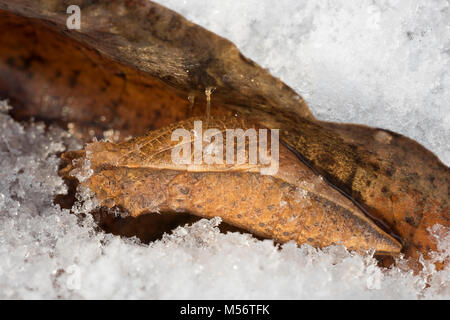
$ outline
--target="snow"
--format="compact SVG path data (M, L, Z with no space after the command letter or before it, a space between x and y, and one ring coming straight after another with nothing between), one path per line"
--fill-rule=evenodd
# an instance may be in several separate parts
M80 145L66 131L34 122L22 124L15 121L7 114L9 107L6 102L0 102L0 299L22 298L105 299L128 298L166 299L177 298L283 299L348 298L371 299L450 299L449 268L437 272L431 261L424 261L424 271L416 276L402 267L405 261L399 259L399 267L384 269L378 267L373 257L352 254L339 245L319 250L306 245L298 247L292 242L277 248L270 240L260 241L247 234L220 233L217 227L221 219L201 220L191 226L180 227L160 240L146 245L133 238L123 238L97 231L92 216L77 216L53 203L54 195L67 193L65 184L57 173L60 162L58 155L61 151L78 149ZM447 71L450 57L449 1L321 1L285 1L251 0L239 2L211 1L159 1L177 10L194 21L234 41L245 54L267 68L304 96L315 114L322 119L360 123L392 129L418 140L439 155L445 163L450 164L449 129L450 76ZM440 251L435 254L435 259L449 259L450 247L449 231L435 225L431 231L436 235ZM88 201L76 205L76 211L85 212L97 205L87 192L79 196ZM80 176L87 176L90 171L79 171Z
M276 1L262 0L229 1L215 0L161 0L157 2L180 13L190 20L234 42L245 55L258 63L302 95L318 119L333 121L365 124L375 127L380 127L401 133L418 141L437 154L444 163L450 165L450 69L450 9L448 0L282 0Z

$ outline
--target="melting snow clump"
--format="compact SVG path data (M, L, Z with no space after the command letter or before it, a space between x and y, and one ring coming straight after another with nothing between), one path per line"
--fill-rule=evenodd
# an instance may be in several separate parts
M293 299L338 298L383 299L450 298L449 270L436 271L433 264L426 262L423 274L415 276L410 272L395 268L387 270L378 267L375 259L370 255L365 257L350 253L339 245L320 250L305 245L299 248L292 242L277 248L270 240L260 241L247 234L232 233L222 234L217 227L221 219L201 220L191 226L180 227L149 245L142 244L135 238L123 238L98 231L91 215L78 216L54 204L54 195L67 193L66 186L58 175L59 153L67 148L76 149L80 147L67 132L38 123L19 124L7 114L9 106L3 101L0 105L0 158L2 170L0 176L0 299L28 298L65 299L88 298L113 299L123 298L172 299L211 299L215 298L244 299ZM441 252L436 253L436 259L448 259L450 238L437 225L432 231L439 239ZM427 277L431 286L425 286Z

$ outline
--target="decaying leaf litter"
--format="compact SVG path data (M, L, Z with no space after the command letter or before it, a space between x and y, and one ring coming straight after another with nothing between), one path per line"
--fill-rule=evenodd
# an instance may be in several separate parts
M352 201L355 214L369 213L371 221L381 221L392 230L386 230L400 236L405 254L417 258L420 253L426 255L436 247L427 230L437 223L448 227L449 169L431 153L415 142L392 132L357 125L326 123L313 118L306 105L296 93L245 57L229 42L187 21L177 14L150 2L142 4L136 1L80 2L84 14L86 27L76 32L64 30L66 1L17 1L13 5L0 0L2 24L13 32L1 36L2 45L8 48L2 55L2 74L13 80L0 84L0 88L22 107L13 111L18 119L33 116L39 116L50 122L70 123L73 132L89 140L90 135L109 129L120 130L118 139L145 134L148 128L158 128L186 118L189 102L187 96L195 97L196 104L194 114L203 114L205 108L204 89L214 87L212 112L218 115L234 115L270 128L279 128L281 137L290 153L295 154L297 161L310 169L311 177L318 174L335 190L340 190L340 202ZM30 35L33 40L25 45L19 41L17 35ZM62 104L69 105L66 109L56 107Z

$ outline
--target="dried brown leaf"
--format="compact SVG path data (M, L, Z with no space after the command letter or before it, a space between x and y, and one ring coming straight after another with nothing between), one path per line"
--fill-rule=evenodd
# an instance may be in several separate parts
M86 132L94 131L97 136L106 129L119 129L122 136L144 134L148 128L159 128L186 117L189 95L196 97L197 114L205 109L204 89L215 86L213 112L230 115L236 113L245 118L262 124L269 128L280 129L281 137L299 160L324 177L329 184L346 194L375 219L381 220L402 238L407 255L416 258L436 249L436 244L427 229L437 223L449 228L450 170L437 157L414 141L391 132L362 126L328 123L314 119L302 99L288 87L241 54L233 44L194 24L173 12L149 1L110 1L0 0L0 26L7 31L0 34L0 96L9 98L20 107L14 111L16 118L36 117L51 122L73 123L76 133L88 140ZM84 17L84 27L79 31L66 31L65 26L65 9L70 4L81 4Z

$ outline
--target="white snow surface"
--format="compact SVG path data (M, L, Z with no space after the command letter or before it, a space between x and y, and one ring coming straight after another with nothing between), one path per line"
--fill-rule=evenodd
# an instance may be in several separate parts
M374 258L350 253L339 245L319 250L306 245L298 247L292 242L277 248L270 240L261 241L245 234L233 233L223 234L216 228L221 219L202 220L189 227L180 227L159 241L144 246L136 238L126 239L96 231L94 222L89 214L85 219L72 214L53 203L54 196L68 191L57 173L59 162L57 152L80 147L67 132L38 123L17 124L7 113L9 107L6 102L0 102L0 288L0 299L22 298L105 299L127 298L168 299L174 298L287 299L374 299L450 299L450 270L435 271L432 262L424 262L424 271L416 276L405 270L399 260L399 267L384 269L378 267ZM450 77L448 73L450 54L449 1L383 1L349 0L271 1L266 0L230 1L158 1L178 11L190 19L235 42L247 56L255 60L304 96L315 114L323 119L367 124L387 128L417 139L441 157L445 163L450 164L449 126ZM440 247L435 259L449 259L450 241L448 231L436 225L431 231L436 237ZM86 210L96 204L88 201L78 210Z
M180 13L190 20L234 42L245 55L258 63L290 86L305 99L314 115L323 120L364 124L391 130L415 139L437 154L444 163L450 164L450 2L446 0L252 0L233 1L213 0L158 0L157 2Z

